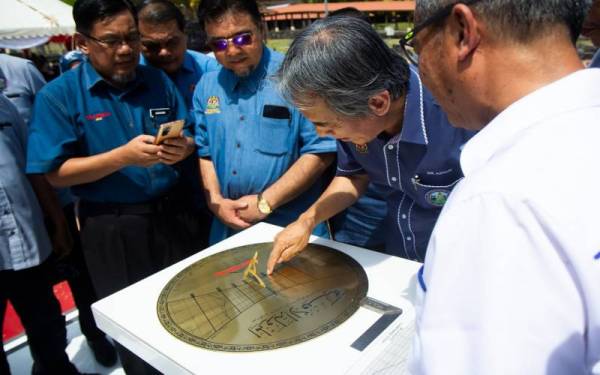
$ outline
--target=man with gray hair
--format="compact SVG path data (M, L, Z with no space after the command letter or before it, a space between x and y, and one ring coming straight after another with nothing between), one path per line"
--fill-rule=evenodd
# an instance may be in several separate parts
M411 371L416 374L599 374L600 369L600 202L585 190L600 185L600 175L598 171L600 127L600 70L584 68L573 43L591 1L571 0L547 0L533 1L499 0L452 2L436 0L419 0L415 15L416 27L400 43L405 46L412 43L418 55L421 77L456 126L481 131L464 146L460 161L465 176L451 195L435 227L419 277L423 300L417 311L417 334Z
M450 126L445 115L422 84L415 68L409 66L403 58L390 49L367 22L353 17L331 17L314 23L300 34L293 42L278 73L279 87L315 126L319 134L337 137L338 162L336 176L321 197L293 223L277 235L268 264L268 273L272 272L276 264L290 259L304 249L314 226L353 204L366 189L369 182L373 182L386 197L388 208L386 223L386 251L391 254L422 261L432 228L450 191L462 175L458 162L461 146L471 136L470 132Z

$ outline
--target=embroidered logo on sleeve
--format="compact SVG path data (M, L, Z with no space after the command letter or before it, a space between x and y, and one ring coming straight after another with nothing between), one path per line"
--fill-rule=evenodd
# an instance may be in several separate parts
M428 203L434 206L438 207L442 207L446 202L448 198L450 192L448 190L444 190L440 189L441 190L432 190L426 193L425 197Z
M102 113L90 114L86 115L85 118L90 121L101 121L105 118L110 116L112 114L109 112L100 112Z
M216 114L221 113L220 108L220 101L218 96L210 96L207 101L207 106L205 112L205 114Z

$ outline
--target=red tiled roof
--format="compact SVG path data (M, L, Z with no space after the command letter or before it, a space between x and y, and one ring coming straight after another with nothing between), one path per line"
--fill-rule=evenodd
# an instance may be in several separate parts
M328 11L333 11L347 7L352 7L364 12L412 12L415 8L415 1L365 1L363 2L344 2L328 3ZM309 4L291 4L284 6L278 6L265 9L263 13L266 20L293 18L300 18L302 14L309 14L309 17L317 18L324 14L324 3L311 3Z

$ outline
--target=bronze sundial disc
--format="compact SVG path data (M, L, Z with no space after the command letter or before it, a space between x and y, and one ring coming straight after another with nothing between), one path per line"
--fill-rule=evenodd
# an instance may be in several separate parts
M157 307L159 319L164 327L174 336L190 344L212 350L236 352L245 352L275 349L303 342L327 332L344 322L358 309L360 301L367 295L368 279L362 267L351 257L334 249L319 245L311 244L295 258L278 266L270 277L266 275L266 265L273 243L261 243L230 249L202 259L183 270L169 281L159 296ZM257 273L252 275L253 268Z

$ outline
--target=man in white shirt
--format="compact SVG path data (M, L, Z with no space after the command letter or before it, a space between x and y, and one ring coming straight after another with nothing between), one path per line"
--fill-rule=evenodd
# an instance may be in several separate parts
M461 164L465 176L447 202L433 232L419 281L423 295L422 305L418 306L417 330L411 367L414 374L600 374L600 200L595 198L600 181L600 70L584 69L573 44L591 0L543 0L532 2L504 0L449 2L442 0L418 0L415 15L417 28L400 42L404 46L412 44L418 54L421 77L456 126L481 131L462 149Z

